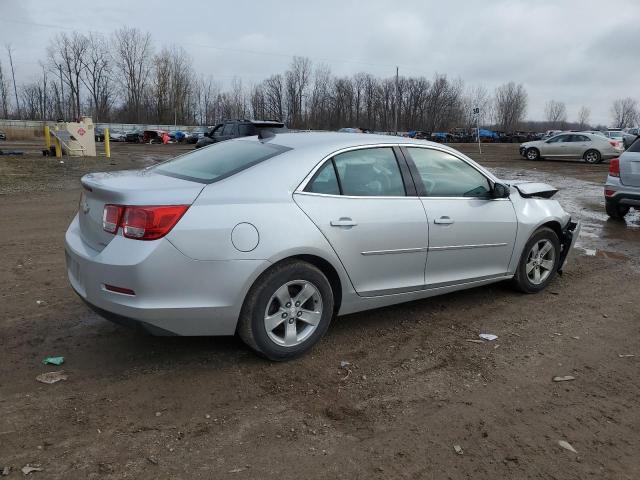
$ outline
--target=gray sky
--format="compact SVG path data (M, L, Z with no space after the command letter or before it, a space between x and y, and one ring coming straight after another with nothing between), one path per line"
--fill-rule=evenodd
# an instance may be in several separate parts
M640 101L640 0L538 0L436 1L324 0L316 2L274 0L218 2L199 0L185 2L162 0L143 2L132 0L87 1L71 0L0 0L0 44L11 43L14 49L17 83L27 81L36 75L50 37L59 29L109 33L122 25L132 26L151 33L156 47L174 44L183 45L192 56L196 70L226 85L234 75L240 77L246 86L256 83L271 74L284 71L294 54L309 57L315 64L326 63L336 75L366 71L378 76L392 76L398 64L401 74L431 77L436 72L462 78L466 85L482 84L491 90L498 84L511 80L523 83L529 94L528 119L544 119L544 103L550 99L566 102L569 120L575 120L582 104L591 108L591 123L610 123L610 104L616 98L630 96ZM0 61L8 68L7 52L1 49Z

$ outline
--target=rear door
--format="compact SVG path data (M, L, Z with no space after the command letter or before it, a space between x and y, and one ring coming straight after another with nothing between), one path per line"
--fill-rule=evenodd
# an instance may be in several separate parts
M640 187L640 140L638 138L620 158L620 175L621 183L629 186Z
M301 192L297 192L293 197L296 202L327 238L343 264L358 294L365 296L374 296L420 290L424 285L424 271L428 241L428 226L423 206L417 197L404 159L398 149L387 146L372 148L358 148L341 153L326 161L317 171Z

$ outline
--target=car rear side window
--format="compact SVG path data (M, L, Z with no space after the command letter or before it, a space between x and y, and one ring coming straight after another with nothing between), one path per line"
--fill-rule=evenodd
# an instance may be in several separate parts
M340 182L342 194L350 196L405 196L406 194L398 163L392 148L386 147L355 150L336 155L333 160Z
M426 196L435 197L473 197L486 198L490 196L490 185L488 179L480 172L462 160L448 153L437 150L422 148L414 148L408 147L408 151L417 169L423 184Z
M332 160L328 160L323 167L319 169L311 181L305 189L305 191L315 193L335 195L340 195L340 188L338 182L334 165Z
M291 149L280 145L249 140L236 140L225 142L216 143L206 148L198 149L187 154L168 161L154 167L156 172L170 176L203 183L212 183L223 179Z
M249 124L242 124L238 125L238 132L240 136L249 136L253 134L253 126Z
M226 124L225 126L224 124L224 129L222 134L225 136L228 136L235 135L236 131L236 125L234 124Z

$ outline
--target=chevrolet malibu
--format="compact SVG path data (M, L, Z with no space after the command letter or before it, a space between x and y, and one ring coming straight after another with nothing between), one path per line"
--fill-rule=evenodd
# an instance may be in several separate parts
M541 158L550 159L554 158L563 159L582 159L587 163L594 164L606 159L610 159L618 156L624 149L621 142L606 137L600 134L595 134L584 132L565 132L545 140L526 142L520 145L520 154L528 160L537 160Z
M88 174L81 179L83 189L78 213L66 232L65 245L68 276L73 289L91 307L109 320L140 327L154 334L193 335L238 335L254 350L272 360L284 360L304 353L324 335L333 317L509 279L522 292L533 293L543 290L562 268L580 228L552 197L556 190L542 183L505 183L464 155L441 144L399 137L330 133L265 133L261 136L221 142L143 170Z

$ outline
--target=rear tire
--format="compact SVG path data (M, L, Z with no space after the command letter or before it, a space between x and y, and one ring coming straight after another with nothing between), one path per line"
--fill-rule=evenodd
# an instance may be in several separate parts
M301 260L289 260L275 266L258 278L247 295L241 311L237 331L241 339L251 348L258 353L273 361L284 361L302 355L312 348L326 332L332 319L334 307L334 298L331 286L325 275L315 266Z
M560 258L560 242L556 233L551 229L547 227L542 227L535 232L524 247L516 272L512 281L515 288L525 293L537 293L543 290L552 280L556 274Z
M540 158L540 153L538 149L536 148L530 148L526 150L525 155L528 160L533 160L531 161L539 160Z
M583 158L586 163L592 164L596 164L601 162L602 160L601 153L596 150L591 149L585 152Z
M629 212L630 208L629 206L624 206L610 200L605 200L605 208L607 213L609 217L615 220L622 221L624 220L625 215Z

